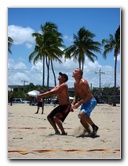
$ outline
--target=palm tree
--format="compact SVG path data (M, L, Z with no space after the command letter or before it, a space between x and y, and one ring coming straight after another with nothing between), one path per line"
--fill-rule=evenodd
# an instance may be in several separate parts
M13 44L13 39L10 37L8 37L8 52L12 54L11 50L12 42Z
M59 62L60 63L62 63L60 59L62 57L63 53L64 52L60 49L66 46L63 45L62 35L59 31L58 33L58 29L57 27L54 23L50 22L46 22L44 26L42 28L45 36L47 40L47 45L51 47L49 49L49 53L48 53L46 58L47 72L47 87L49 87L49 74L50 64L51 64L52 71L53 73L55 86L56 84L56 76L54 70L53 61L55 60Z
M62 57L63 53L63 52L60 48L65 46L62 44L63 40L61 38L62 34L58 32L57 26L54 23L50 22L46 22L44 26L41 25L41 28L42 34L36 33L31 34L36 38L36 44L35 49L29 56L29 60L30 62L33 58L34 59L33 62L36 63L39 59L43 59L43 81L42 85L44 86L45 72L45 63L46 61L47 71L47 86L49 89L49 75L50 63L51 65L54 77L55 85L56 83L56 79L53 64L53 62L51 61L55 60L59 61L61 63L60 57Z
M100 48L98 48L102 45L99 42L95 41L93 41L93 38L96 36L88 30L87 30L83 27L81 28L80 28L76 36L74 33L73 37L74 41L73 40L73 45L72 45L68 47L64 50L65 54L65 58L72 58L72 57L77 60L78 60L79 65L79 69L80 67L83 71L84 67L85 59L85 55L93 62L94 62L94 58L98 58L97 57L93 52L99 52L100 54Z
M33 33L32 36L35 37L36 43L34 51L29 55L29 60L31 63L32 59L34 64L39 60L43 60L43 74L42 81L43 79L42 84L43 88L44 87L45 73L45 55L43 51L42 44L43 46L43 36L41 34L37 33Z
M120 50L120 25L116 31L114 36L111 34L109 35L109 39L104 39L103 38L102 43L104 47L104 50L103 55L105 59L107 54L108 53L112 51L114 51L115 64L114 67L114 93L113 106L116 106L116 75L117 59L118 54L119 56Z

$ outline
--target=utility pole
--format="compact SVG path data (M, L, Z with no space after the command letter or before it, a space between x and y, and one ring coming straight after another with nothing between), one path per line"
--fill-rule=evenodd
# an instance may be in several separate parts
M23 90L24 92L25 89L25 83L29 81L21 80L22 83L23 81L23 87L24 85Z
M25 85L25 83L29 81L21 80L21 82L23 82L24 87Z
M90 85L90 89L92 90L92 82Z
M100 68L99 71L100 72L95 72L95 74L99 74L99 89L101 89L101 74L105 74L105 72L102 72Z

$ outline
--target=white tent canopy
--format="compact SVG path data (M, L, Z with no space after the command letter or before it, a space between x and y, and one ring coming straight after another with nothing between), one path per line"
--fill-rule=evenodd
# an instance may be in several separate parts
M27 93L27 94L32 97L36 97L40 92L36 90L33 90Z
M70 96L69 95L69 99L72 100L75 98Z

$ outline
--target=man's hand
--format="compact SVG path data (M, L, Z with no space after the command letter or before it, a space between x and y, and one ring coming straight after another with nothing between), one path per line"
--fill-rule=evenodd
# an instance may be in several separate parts
M72 109L77 109L79 107L79 103L75 103L77 104L72 105Z
M36 98L37 101L40 101L42 99L42 95L38 95Z
M73 105L71 103L70 112L74 112L73 107Z

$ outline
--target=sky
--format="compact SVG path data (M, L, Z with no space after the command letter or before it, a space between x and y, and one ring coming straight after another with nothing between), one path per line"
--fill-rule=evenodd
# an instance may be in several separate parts
M25 80L25 85L32 83L35 85L42 85L42 62L38 61L35 65L31 62L31 64L28 59L30 54L33 52L35 45L35 41L31 34L35 32L41 33L40 27L47 22L52 22L56 24L60 33L62 33L62 37L64 42L64 45L68 47L73 44L73 34L77 34L80 28L84 27L96 35L92 40L100 42L104 39L109 38L109 34L114 35L117 29L120 24L120 8L114 7L116 8L8 8L8 36L12 38L14 42L11 48L12 54L8 53L8 85L23 85ZM114 56L113 51L107 54L107 59L103 58L102 54L96 53L97 58L94 63L90 61L87 57L85 58L84 71L83 77L88 80L89 85L93 87L99 87L99 74L100 68L102 73L101 76L101 87L110 87L114 86ZM58 78L58 73L60 72L68 74L69 79L67 83L69 87L73 87L74 81L72 74L73 70L78 67L78 63L72 59L66 61L62 57L62 64L54 61L54 69L56 73L56 77ZM119 53L117 64L117 86L120 87L120 63L121 59ZM54 86L54 82L53 75L50 69L50 86ZM101 47L102 53L104 49ZM45 82L46 85L46 79Z

